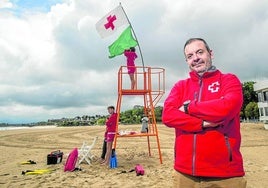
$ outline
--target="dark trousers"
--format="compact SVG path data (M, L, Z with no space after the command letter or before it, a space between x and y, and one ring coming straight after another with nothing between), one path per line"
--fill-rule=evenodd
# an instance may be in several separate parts
M104 159L105 159L105 157L107 149L107 144L105 139L104 138L102 149L102 153L101 158Z

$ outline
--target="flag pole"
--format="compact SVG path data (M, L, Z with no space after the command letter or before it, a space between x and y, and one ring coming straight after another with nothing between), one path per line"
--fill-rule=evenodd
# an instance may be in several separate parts
M138 45L138 47L140 54L142 62L143 70L145 72L144 66L144 62L142 52L140 46L140 45L136 36L135 32L129 19L124 9L121 4L121 1L119 4L121 7L125 15L130 26L132 31L133 31L133 33Z

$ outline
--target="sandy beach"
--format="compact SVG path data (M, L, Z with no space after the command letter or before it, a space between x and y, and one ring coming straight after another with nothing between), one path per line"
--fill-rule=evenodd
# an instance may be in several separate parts
M0 146L1 150L0 161L0 187L68 187L116 187L172 187L173 162L174 130L166 127L163 125L158 125L162 155L164 164L160 165L155 137L151 137L152 156L148 157L147 141L146 137L124 138L118 138L117 145L117 150L118 168L110 169L100 165L96 160L90 165L84 163L80 165L82 171L68 172L63 171L66 155L75 147L80 147L85 140L91 143L94 137L98 136L97 142L92 152L97 158L100 156L103 139L104 126L78 127L72 127L38 128L33 128L17 130L8 130L0 131ZM268 188L268 130L264 129L263 124L252 124L248 123L241 126L242 138L242 145L241 150L244 157L244 163L248 188ZM47 154L54 150L61 150L64 154L63 162L55 165L47 165ZM37 169L49 169L53 170L51 173L39 175L22 175L21 172L27 170L34 170ZM136 176L135 172L127 172L130 170L134 168L136 164L141 164L145 170L145 176ZM121 126L122 129L135 130L140 130L140 125L133 125L129 126ZM19 164L23 161L32 160L38 164L26 165ZM120 173L123 171L128 173Z

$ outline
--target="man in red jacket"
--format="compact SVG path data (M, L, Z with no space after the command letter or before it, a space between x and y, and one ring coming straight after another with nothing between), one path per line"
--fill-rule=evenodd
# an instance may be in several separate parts
M178 81L174 86L165 101L162 118L163 123L167 126L175 129L176 136L175 147L175 160L174 167L175 171L174 180L174 187L185 188L192 188L197 187L212 188L216 187L225 188L246 188L246 182L244 178L244 173L242 156L240 152L241 137L240 132L240 111L243 101L242 88L239 80L234 74L223 74L212 65L213 54L205 40L198 38L191 38L184 44L184 54L188 65L190 69L190 77L184 80Z
M101 163L104 165L109 165L110 163L110 159L112 152L112 147L114 139L116 132L117 115L118 114L114 112L115 110L114 106L110 106L107 108L109 115L110 113L108 120L107 118L105 125L106 123L106 129L104 137L105 137L106 145L106 151L105 158Z

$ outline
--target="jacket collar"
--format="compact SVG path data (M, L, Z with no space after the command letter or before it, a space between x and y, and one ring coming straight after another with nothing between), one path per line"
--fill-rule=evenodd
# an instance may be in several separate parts
M211 66L210 69L201 76L198 76L200 75L196 73L198 72L192 71L189 73L191 79L195 80L199 80L203 78L208 78L216 74L218 74L216 73L220 71L214 66Z

